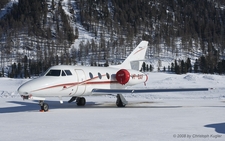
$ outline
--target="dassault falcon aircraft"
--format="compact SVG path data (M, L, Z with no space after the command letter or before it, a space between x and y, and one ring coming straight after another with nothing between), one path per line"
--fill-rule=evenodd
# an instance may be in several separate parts
M145 60L145 56L148 45L148 41L141 41L139 44L123 62L123 64L106 67L75 66L65 65L59 65L49 68L43 76L37 78L27 82L22 85L17 89L19 93L23 99L38 100L41 107L41 111L45 111L45 112L49 110L49 105L46 103L44 103L45 97L59 97L59 102L63 104L62 97L70 97L69 103L75 101L78 106L84 106L86 103L85 96L96 95L113 94L117 94L116 106L120 107L124 107L128 103L122 94L142 93L163 92L171 92L194 91L207 91L207 88L196 88L174 89L126 89L126 87L141 83L145 83L148 79L147 75L139 71L141 66L140 64Z

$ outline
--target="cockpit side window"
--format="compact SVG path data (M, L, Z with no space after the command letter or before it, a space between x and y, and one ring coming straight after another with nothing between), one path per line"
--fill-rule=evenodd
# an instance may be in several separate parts
M69 70L65 70L65 73L68 75L72 75L71 71Z
M50 70L49 71L46 75L47 76L60 76L61 70L52 70L54 69Z
M66 74L62 69L62 73L61 76L66 76Z

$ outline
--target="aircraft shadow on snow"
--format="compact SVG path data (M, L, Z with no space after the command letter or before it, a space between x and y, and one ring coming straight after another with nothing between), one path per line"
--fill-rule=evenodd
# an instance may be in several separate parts
M47 100L44 102L48 103L51 112L52 109L76 109L101 108L114 108L123 109L116 106L117 105L113 102L99 103L91 102L87 102L85 106L81 107L76 105L76 103L67 103L65 100L63 104L61 104L57 101L47 101ZM40 108L37 101L34 103L27 101L8 101L8 103L18 104L17 105L19 106L9 107L0 107L0 114L7 113L25 112L34 111L38 111ZM130 108L179 108L183 106L160 106L150 105L156 102L129 102L127 106L123 108L129 109ZM141 105L144 104L146 105Z
M225 123L217 123L213 124L209 124L204 126L205 127L211 128L215 128L215 131L218 133L225 134Z

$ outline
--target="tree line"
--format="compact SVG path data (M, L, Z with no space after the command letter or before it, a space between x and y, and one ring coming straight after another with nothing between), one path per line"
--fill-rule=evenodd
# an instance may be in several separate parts
M168 66L163 66L160 71L160 67L157 68L158 71L169 72L177 74L195 73L213 74L218 74L220 75L225 74L225 61L224 59L220 60L215 64L213 66L209 63L211 62L207 60L207 56L202 55L200 58L196 59L194 63L192 63L190 58L186 58L188 59L186 61L182 60L176 60L175 58L174 62L170 63L172 64ZM154 67L150 64L145 63L147 62L143 62L142 67L140 71L147 72L151 71L150 72L154 70Z

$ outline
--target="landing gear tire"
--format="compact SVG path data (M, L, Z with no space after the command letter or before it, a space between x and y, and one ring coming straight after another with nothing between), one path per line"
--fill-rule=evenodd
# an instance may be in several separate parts
M39 101L40 107L41 105L41 110L39 111L43 112L41 111L47 112L49 109L49 105L48 104L43 102L44 101Z
M125 107L127 105L125 104L124 104L119 96L117 96L117 98L116 103L117 107Z
M80 97L79 99L78 97L76 101L77 105L78 106L84 106L86 103L86 99L84 97Z
M49 105L47 103L43 103L42 107L41 105L41 110L44 110L42 111L47 112L49 109Z

